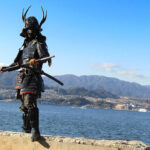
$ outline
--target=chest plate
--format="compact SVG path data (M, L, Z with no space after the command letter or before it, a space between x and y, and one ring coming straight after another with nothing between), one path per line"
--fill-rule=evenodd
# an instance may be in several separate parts
M36 50L37 50L36 43L36 41L32 41L30 42L29 42L27 46L23 49L23 54L22 57L23 55L22 61L23 59L23 63L27 63L31 58L34 58Z

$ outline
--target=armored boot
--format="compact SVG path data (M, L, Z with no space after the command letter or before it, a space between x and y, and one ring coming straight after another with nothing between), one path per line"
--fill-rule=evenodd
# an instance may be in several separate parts
M31 133L31 129L30 120L28 114L25 113L24 112L22 117L23 119L23 126L22 127L25 133Z
M31 137L32 142L37 141L39 141L41 137L40 134L39 129L37 128L33 128L32 139Z
M31 133L31 129L30 120L27 108L24 107L22 99L21 98L22 103L20 108L19 106L20 111L24 112L23 113L22 117L23 121L23 126L22 127L25 133Z
M29 110L30 118L30 123L33 130L32 136L31 140L33 141L31 142L38 141L39 141L41 137L40 135L39 126L39 113L38 108L34 108Z

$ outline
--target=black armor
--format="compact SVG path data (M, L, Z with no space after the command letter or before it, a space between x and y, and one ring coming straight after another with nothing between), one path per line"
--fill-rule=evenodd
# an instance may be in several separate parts
M25 68L23 68L18 74L15 87L21 90L21 93L29 92L34 93L34 92L37 93L44 92L44 84L40 74L36 73L33 71L29 69ZM45 42L41 43L37 40L35 39L26 44L26 46L24 46L23 50L19 51L20 55L18 62L17 61L17 57L14 62L15 62L18 63L23 63L23 64L28 62L33 58L37 59L39 58L48 57L49 55L46 44ZM42 65L43 64L37 64L39 65L30 66L34 69L41 71ZM19 53L17 56L18 57Z
M37 101L36 103L37 98L39 98L41 94L41 92L44 92L44 84L41 76L39 72L34 72L34 68L37 71L41 71L43 63L38 63L40 64L31 65L29 66L33 69L23 68L19 71L17 76L16 81L15 87L17 91L17 99L20 99L22 103L20 109L23 113L23 128L25 132L30 133L33 128L32 141L36 141L40 139L39 124L39 111L37 107ZM42 8L43 16L43 18L40 24L38 22L36 18L34 17L30 17L26 19L26 15L29 9L29 7L26 12L22 14L22 18L25 24L25 26L21 34L20 35L24 37L25 37L25 39L22 47L19 51L16 58L15 58L14 62L11 66L18 64L24 64L28 62L32 59L37 59L45 57L48 57L49 55L46 43L46 37L44 36L40 33L41 29L41 25L43 24L46 19L47 13L44 17L44 12ZM47 63L51 63L51 59L50 61Z
M19 89L21 89L21 93L24 93L26 91L30 91L34 92L39 93L44 91L44 84L40 74L36 73L33 71L29 69L25 68L23 68L19 73L17 77L16 87ZM23 64L24 64L28 62L33 58L37 59L39 58L48 57L49 55L46 44L45 42L41 43L37 40L36 39L31 41L23 48L22 52L18 52L23 54L20 56L20 60L21 58ZM42 65L43 64L37 64L39 65L30 66L38 71L37 70L41 71ZM20 62L19 60L18 63Z

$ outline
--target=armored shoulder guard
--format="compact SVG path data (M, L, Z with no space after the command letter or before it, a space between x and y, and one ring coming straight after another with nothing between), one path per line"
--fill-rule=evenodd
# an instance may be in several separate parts
M37 42L37 51L40 59L41 58L50 56L48 50L47 46L45 42Z
M22 58L23 50L19 50L19 51L15 59L14 58L14 63L21 63L22 59L21 61Z

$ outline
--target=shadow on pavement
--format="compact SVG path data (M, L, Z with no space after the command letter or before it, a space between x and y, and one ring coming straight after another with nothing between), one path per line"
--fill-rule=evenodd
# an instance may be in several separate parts
M47 143L45 138L43 137L41 137L40 141L38 141L42 146L48 149L50 148L50 145Z

